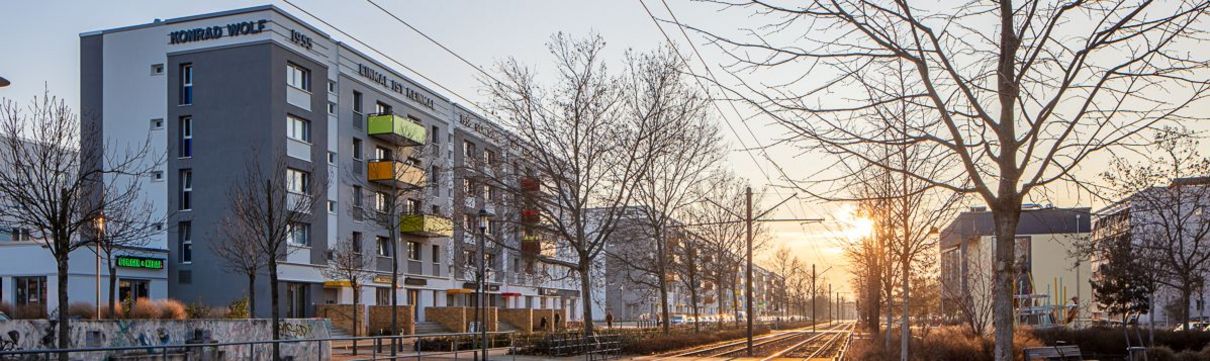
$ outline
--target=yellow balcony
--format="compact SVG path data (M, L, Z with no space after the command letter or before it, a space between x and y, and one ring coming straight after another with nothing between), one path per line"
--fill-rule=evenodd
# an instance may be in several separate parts
M394 185L402 187L410 186L414 187L422 185L425 177L425 172L420 168L398 161L371 161L367 163L367 180L386 185Z
M433 215L414 214L412 215L404 215L400 221L400 231L405 234L427 237L452 237L453 233L453 223L451 219Z

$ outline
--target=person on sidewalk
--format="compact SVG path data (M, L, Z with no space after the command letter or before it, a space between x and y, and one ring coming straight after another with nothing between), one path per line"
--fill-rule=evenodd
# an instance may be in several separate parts
M607 328L612 329L613 323L613 317L611 312L607 312L605 319L606 319Z

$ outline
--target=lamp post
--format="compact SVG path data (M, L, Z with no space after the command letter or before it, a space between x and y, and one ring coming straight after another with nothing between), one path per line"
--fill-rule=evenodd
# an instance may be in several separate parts
M10 85L12 83L6 79L2 77L0 77L0 87L6 87Z
M482 360L486 361L488 358L488 343L486 322L487 318L486 297L487 288L486 281L486 229L492 215L485 209L480 209L478 213L479 219L479 236L478 243L479 261L477 275L477 297L476 318L481 338L482 356Z
M96 255L95 264L95 319L99 320L101 313L101 274L100 276L101 268L101 243L105 234L105 219L103 213L95 220L97 233L96 240L94 244L94 250ZM0 78L0 86L4 86L8 83L2 78Z

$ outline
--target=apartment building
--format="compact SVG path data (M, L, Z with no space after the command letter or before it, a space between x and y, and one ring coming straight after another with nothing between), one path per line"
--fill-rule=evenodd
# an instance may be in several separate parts
M220 237L223 218L228 215L228 188L240 179L248 164L261 165L285 158L292 192L307 193L310 186L323 187L308 222L291 226L288 251L280 265L281 306L287 317L314 317L316 305L351 303L352 292L347 283L323 277L330 249L339 241L350 240L363 252L373 254L375 275L360 296L365 304L385 305L394 293L403 305L415 305L415 320L425 321L428 308L473 305L476 299L469 265L478 254L475 248L479 209L495 214L517 213L503 208L505 195L474 178L486 164L515 161L509 153L509 134L493 122L406 77L382 61L356 49L275 6L255 7L191 16L81 34L81 111L98 116L81 118L83 122L103 128L105 140L84 145L113 149L150 138L156 150L167 154L167 161L142 193L169 221L150 247L165 253L167 297L221 307L245 296L246 277L225 269L211 246ZM497 307L559 308L575 319L580 306L578 287L534 275L533 267L517 267L517 258L498 242L518 242L516 235L507 235L490 224L486 232L501 237L489 247L488 303ZM371 215L401 189L407 189L406 207L398 222L375 222ZM267 277L257 277L257 305L269 305ZM399 289L390 289L392 267L400 269ZM269 308L260 306L256 316L268 316Z
M1210 177L1174 178L1169 185L1144 190L1116 202L1095 213L1092 236L1093 244L1114 245L1124 241L1132 247L1141 247L1147 244L1171 244L1172 250L1188 247L1183 253L1189 255L1197 254L1192 247L1204 247L1210 236L1205 235L1210 228L1210 212L1205 211L1210 205ZM1139 323L1169 326L1176 326L1181 320L1176 314L1182 309L1180 292L1176 289L1160 284L1152 299L1153 312L1146 312L1136 317ZM1208 320L1207 300L1210 296L1210 290L1200 287L1192 292L1189 306L1185 311L1192 321ZM1094 293L1092 305L1092 319L1113 322L1122 321L1122 315L1112 314L1103 311ZM1104 263L1095 258L1092 262L1095 271ZM1204 280L1206 275L1201 273L1200 277Z
M1062 307L1073 297L1081 297L1081 305L1087 305L1091 290L1088 279L1091 275L1089 261L1076 263L1072 257L1077 242L1087 240L1090 230L1090 208L1061 208L1037 205L1025 205L1022 210L1015 240L1016 270L1014 288L1017 322L1037 326L1055 325L1067 321ZM995 239L992 213L984 207L975 207L961 213L940 231L940 270L943 314L954 319L975 315L990 314L991 300ZM1089 316L1086 312L1079 317Z

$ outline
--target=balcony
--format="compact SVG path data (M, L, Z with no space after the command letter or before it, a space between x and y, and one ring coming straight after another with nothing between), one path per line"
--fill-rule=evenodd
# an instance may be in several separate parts
M414 215L404 215L400 221L400 231L405 234L427 237L451 237L453 233L453 224L450 219L438 216L432 215L412 214Z
M534 177L525 176L520 178L520 187L522 191L531 192L535 192L541 190L541 185L538 179Z
M422 185L425 178L425 173L422 169L400 161L381 160L367 162L367 180L385 185L391 185L399 187L414 187Z
M375 114L369 116L368 121L367 133L371 136L394 144L405 145L421 145L425 144L426 136L426 130L424 126L412 120L402 116L391 114Z

